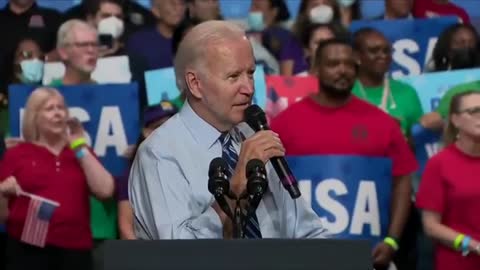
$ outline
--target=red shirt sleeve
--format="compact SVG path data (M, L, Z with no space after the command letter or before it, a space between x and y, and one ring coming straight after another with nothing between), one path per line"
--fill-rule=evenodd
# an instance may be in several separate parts
M428 210L434 211L438 213L443 213L444 209L445 201L445 188L443 180L441 173L441 163L438 155L428 161L425 168L416 197L416 204L418 208Z
M392 121L391 135L391 140L387 150L387 156L391 158L393 163L393 176L395 177L409 175L414 172L418 169L418 164L414 155L400 129L398 125Z

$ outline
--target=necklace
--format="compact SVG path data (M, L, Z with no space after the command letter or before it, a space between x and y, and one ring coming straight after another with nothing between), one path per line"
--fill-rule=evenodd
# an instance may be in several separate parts
M389 109L396 109L396 103L392 93L391 92L389 80L390 79L386 78L384 80L383 86L384 85L382 93L382 98L380 104L378 104L378 107L385 112L388 113L387 107L388 101L389 100L390 100L390 104ZM365 89L359 79L358 81L359 85L359 89L363 99L368 101L368 98Z

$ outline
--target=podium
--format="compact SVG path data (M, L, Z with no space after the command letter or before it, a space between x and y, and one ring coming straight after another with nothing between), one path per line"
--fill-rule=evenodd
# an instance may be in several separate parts
M234 240L223 240L209 239L207 240L166 240L148 241L138 240L134 241L122 240L106 241L104 248L104 270L198 270L202 269L215 270L320 270L372 270L371 245L370 241L352 240L320 239L271 239L249 240L244 239Z

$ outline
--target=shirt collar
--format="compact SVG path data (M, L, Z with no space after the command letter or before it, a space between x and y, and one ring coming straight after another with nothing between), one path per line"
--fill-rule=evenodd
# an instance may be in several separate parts
M198 143L209 149L216 143L222 134L218 130L203 119L193 110L186 100L183 106L179 113L179 115L182 120L187 128ZM240 130L235 126L230 132L231 136L235 143L240 144L244 139L243 135Z
M221 134L218 130L208 123L197 114L191 107L186 100L179 114L180 117L184 123L184 124L198 143L209 149L216 143L219 138Z

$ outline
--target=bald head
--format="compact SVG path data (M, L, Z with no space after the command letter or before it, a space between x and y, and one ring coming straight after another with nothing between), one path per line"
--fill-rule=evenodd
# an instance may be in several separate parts
M179 46L174 62L174 67L178 85L180 90L183 91L187 89L187 87L185 79L186 69L190 68L200 71L205 68L205 64L208 59L207 53L212 50L214 51L226 42L244 42L249 40L246 37L245 32L242 28L235 24L230 22L213 20L202 23L191 29L184 37Z

